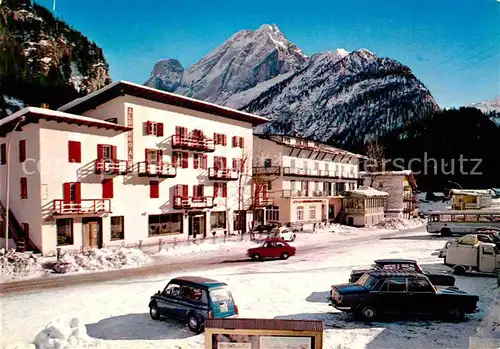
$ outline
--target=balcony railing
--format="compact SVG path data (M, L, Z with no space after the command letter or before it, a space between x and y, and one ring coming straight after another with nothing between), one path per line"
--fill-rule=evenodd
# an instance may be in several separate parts
M172 149L181 149L198 151L211 152L215 151L215 145L213 139L208 138L206 137L194 136L188 134L184 135L173 135L171 138L171 145Z
M268 167L253 167L252 172L253 176L264 176L277 175L277 176L281 175L281 167L277 166L272 166Z
M343 173L336 171L324 170L312 169L308 169L289 167L283 167L283 175L290 176L296 176L313 177L326 178L349 179L358 179L357 175L353 173Z
M59 215L69 215L92 214L98 214L111 213L111 199L83 199L79 202L61 200L57 199L53 201L53 208L54 214Z
M345 208L346 215L347 214L363 214L365 213L365 209L363 208Z
M144 177L152 177L171 178L176 177L177 173L176 167L173 167L171 164L163 162L150 162L145 161L137 163L137 172L139 176Z
M282 193L282 197L290 198L293 197L307 197L309 193L308 192L307 190L283 190Z
M209 197L205 196L201 197L174 196L173 205L174 209L205 208L209 208L214 207L214 197Z
M321 190L313 190L312 192L312 196L317 197L326 196L326 192L325 192Z
M274 202L273 198L261 197L255 197L253 198L252 199L252 205L255 207L259 207L274 206Z
M219 168L209 168L208 175L209 179L212 180L237 180L239 175L238 171L234 169L226 168L221 169Z
M123 175L129 172L128 163L126 160L104 159L95 159L95 173L98 174L118 175Z

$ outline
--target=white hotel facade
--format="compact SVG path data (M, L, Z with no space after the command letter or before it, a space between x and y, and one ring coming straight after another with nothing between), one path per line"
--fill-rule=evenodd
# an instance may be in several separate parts
M13 243L25 244L27 249L35 249L45 254L55 252L57 248L76 251L83 248L135 244L157 244L160 240L183 239L206 236L239 230L241 224L245 230L252 217L250 210L252 175L253 126L267 122L266 118L122 81L118 81L84 97L62 106L58 111L40 108L26 108L0 121L0 165L2 216L4 216L7 160L10 174L10 220L9 235ZM7 153L9 137L12 149Z

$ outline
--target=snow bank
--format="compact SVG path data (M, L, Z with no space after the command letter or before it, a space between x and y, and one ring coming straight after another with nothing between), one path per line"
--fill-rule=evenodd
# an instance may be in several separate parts
M21 253L11 250L5 253L5 249L0 250L1 275L2 279L7 278L13 278L30 275L37 273L42 271L42 268L36 257L30 253Z
M392 218L387 218L383 221L373 226L382 229L401 230L421 227L426 224L426 220L421 218L408 219L391 217Z
M33 343L37 349L64 349L97 348L105 348L99 340L90 338L87 334L85 325L81 323L78 318L74 318L68 321L57 320L49 323L36 337Z
M145 254L140 250L136 249L119 247L113 248L94 249L87 251L82 254L76 254L72 255L68 254L62 256L59 261L54 264L52 268L56 273L66 273L80 271L105 270L110 269L117 269L125 267L134 267L146 264L149 260L149 256Z
M492 291L493 295L493 300L489 308L486 313L487 313L477 330L478 336L472 336L469 340L469 349L494 349L500 348L500 288L496 288Z

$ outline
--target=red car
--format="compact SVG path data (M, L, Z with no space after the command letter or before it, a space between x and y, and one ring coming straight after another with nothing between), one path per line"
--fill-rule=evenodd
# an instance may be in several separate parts
M261 246L256 248L252 248L248 250L247 255L254 260L260 260L268 258L280 258L285 260L292 256L296 254L296 248L290 245L280 238L267 238Z

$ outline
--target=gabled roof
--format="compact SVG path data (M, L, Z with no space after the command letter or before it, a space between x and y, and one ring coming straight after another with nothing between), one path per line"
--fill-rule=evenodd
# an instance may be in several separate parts
M13 130L19 122L18 128L30 123L35 123L42 119L79 125L83 125L113 130L121 132L129 131L133 128L126 126L120 125L90 117L81 116L43 108L32 107L28 107L22 109L11 115L5 118L0 120L0 135L4 135Z
M121 96L128 95L148 100L198 111L224 117L235 120L250 123L255 126L263 124L270 120L264 117L226 107L179 95L126 81L116 81L102 88L83 97L74 100L60 107L58 110L74 113L81 114L111 100Z
M361 196L366 197L385 197L389 196L389 193L372 188L373 187L362 186L355 190L351 190L346 192L347 195Z

